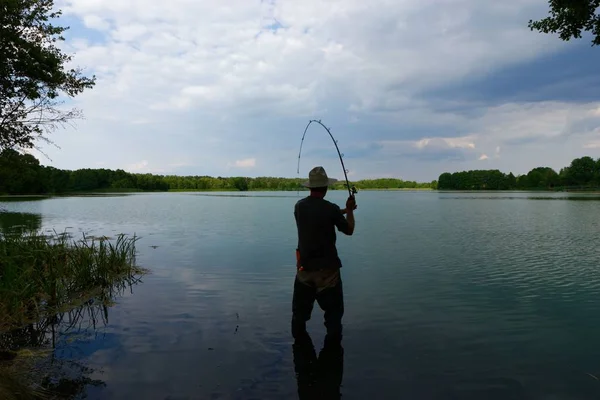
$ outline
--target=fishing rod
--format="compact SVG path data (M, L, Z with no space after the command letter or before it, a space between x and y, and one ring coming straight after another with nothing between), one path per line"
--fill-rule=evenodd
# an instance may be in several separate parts
M356 195L357 191L354 186L350 187L349 180L348 182L347 172L349 172L345 167L343 160L343 155L340 151L338 145L338 141L334 139L333 135L331 134L330 129L325 126L320 120L310 120L305 129L302 138L298 158L298 162L297 173L299 174L301 154L302 152L302 148L306 133L309 127L313 122L318 124L322 126L327 132L331 138L336 148L343 170L345 178L347 188L350 196Z

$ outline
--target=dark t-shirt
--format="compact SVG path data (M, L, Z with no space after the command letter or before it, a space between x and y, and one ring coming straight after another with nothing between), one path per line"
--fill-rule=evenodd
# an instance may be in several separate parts
M342 265L337 253L336 244L336 236L335 227L341 232L348 234L349 230L348 222L337 205L321 198L309 196L298 201L295 206L294 212L298 233L298 248L300 255L301 265L307 270L313 270L327 268L341 268Z

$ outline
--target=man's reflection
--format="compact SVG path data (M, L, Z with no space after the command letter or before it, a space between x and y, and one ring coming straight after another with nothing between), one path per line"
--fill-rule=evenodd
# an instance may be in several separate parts
M341 399L340 389L343 373L343 355L344 351L339 338L326 337L324 345L317 358L314 346L308 333L297 337L293 345L294 362L300 400L309 399Z

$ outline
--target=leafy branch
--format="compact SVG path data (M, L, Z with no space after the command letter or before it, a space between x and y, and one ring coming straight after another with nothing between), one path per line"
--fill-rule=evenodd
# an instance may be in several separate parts
M592 46L600 45L600 0L549 0L550 7L549 16L537 21L530 20L528 25L531 30L536 30L543 33L558 33L560 39L564 41L568 41L572 38L578 39L582 37L582 32L591 32L593 36L592 42Z
M75 108L68 110L60 106L65 103L59 100L60 96L74 97L95 85L95 76L87 77L83 75L81 69L69 69L65 66L72 61L72 56L64 53L56 46L57 42L66 40L62 35L69 27L55 26L48 21L61 17L61 11L53 11L53 0L3 0L0 6L0 150L4 148L35 148L35 142L39 140L52 143L48 137L51 132L60 127L66 127L72 120L83 118L83 113Z

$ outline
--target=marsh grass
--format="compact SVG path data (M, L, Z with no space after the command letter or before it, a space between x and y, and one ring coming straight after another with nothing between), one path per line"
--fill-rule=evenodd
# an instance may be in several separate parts
M16 328L38 320L45 315L56 314L77 306L104 289L111 287L120 280L142 272L135 264L135 244L138 238L120 235L113 241L103 238L86 238L76 241L64 234L44 235L35 232L4 235L0 236L0 332Z
M113 239L83 236L81 240L73 240L68 234L55 232L49 236L36 232L15 230L0 235L0 399L55 398L56 392L80 390L85 385L95 383L82 376L52 380L56 373L38 369L40 359L48 359L48 348L55 348L58 334L68 332L72 338L74 331L95 328L100 321L107 323L108 309L114 302L115 297L138 282L147 271L136 265L136 237L120 235ZM92 326L81 326L85 322Z

